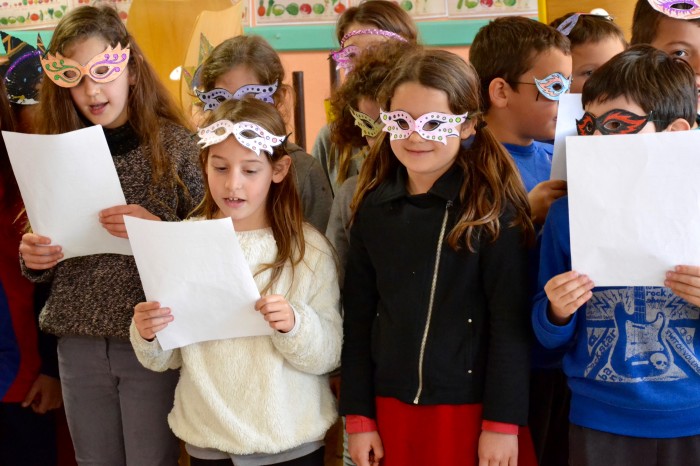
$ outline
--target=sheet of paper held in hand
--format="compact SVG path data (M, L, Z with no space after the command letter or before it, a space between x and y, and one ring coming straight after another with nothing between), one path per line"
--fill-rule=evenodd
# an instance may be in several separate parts
M99 212L104 209L126 203L120 183L102 128L98 125L58 135L36 135L1 131L33 232L51 238L53 244L62 246L64 260L73 257L104 253L131 255L129 240L113 236L104 229L99 221Z
M170 307L174 320L156 335L161 347L166 350L203 341L272 334L272 330L261 314L255 310L254 306L260 295L235 234L231 218L184 222L161 222L125 217L125 222L147 301L157 301L164 307Z
M572 269L589 276L597 286L663 286L665 272L677 265L700 265L700 184L697 177L700 172L700 131L683 131L632 135L567 137L568 183Z
M564 94L560 95L555 133L554 148L550 179L555 180L567 180L566 149L566 136L577 136L576 120L581 119L584 113L581 101L581 94Z

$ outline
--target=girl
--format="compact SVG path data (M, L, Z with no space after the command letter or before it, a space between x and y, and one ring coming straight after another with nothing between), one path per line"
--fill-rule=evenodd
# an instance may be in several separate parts
M304 224L291 161L283 144L266 146L258 151L245 148L262 140L264 135L285 137L284 121L273 107L251 98L226 102L209 116L206 127L199 132L204 148L199 157L207 178L205 199L194 214L207 219L230 217L247 260L263 297L256 304L256 308L275 331L272 336L242 338L199 343L168 351L162 351L155 334L173 320L169 310L152 301L136 305L130 338L141 362L148 368L158 371L180 367L181 375L169 421L173 430L186 444L192 466L221 465L319 465L323 465L323 436L336 419L335 405L326 374L338 365L342 338L336 268L332 250L321 234ZM241 123L254 127L255 133L238 129Z
M175 465L179 454L177 441L168 428L166 420L178 375L175 371L157 375L140 366L128 341L128 330L134 304L145 300L133 256L103 254L73 258L58 263L62 256L60 245L50 245L50 238L29 232L23 236L20 248L25 275L34 282L51 282L51 293L40 319L43 330L59 336L58 353L65 408L79 464L130 464ZM201 172L196 162L197 148L185 126L186 122L114 9L87 7L71 10L58 24L46 56L41 60L45 76L41 89L37 125L38 133L57 134L96 124L102 125L128 205L111 207L98 213L104 228L115 236L126 237L123 215L171 221L184 218L203 196Z
M624 51L628 45L622 30L607 13L603 15L590 13L569 13L549 23L570 39L571 45L571 50L573 65L570 93L582 93L583 85L593 72L614 56Z
M417 29L411 17L398 4L388 0L368 0L346 10L340 17L336 27L336 33L341 49L331 54L338 66L347 70L351 70L356 59L362 52L375 45L388 41L404 42L415 45L418 41ZM331 124L321 129L315 142L312 154L321 164L331 184L334 193L347 178L358 173L360 162L354 156L360 146L352 147L345 146L341 149L335 147L339 142L331 139Z
M362 170L353 202L354 212L343 297L345 315L342 369L341 413L346 415L351 455L359 466L381 463L386 466L413 464L514 464L518 454L518 426L527 423L527 380L529 369L529 320L527 292L527 243L533 234L527 197L513 161L480 121L480 85L474 69L457 56L445 51L418 49L403 55L379 92L385 135L372 148ZM463 141L474 135L471 145Z
M285 73L280 58L273 48L261 36L238 36L227 40L216 47L202 64L201 72L201 82L202 92L196 91L207 111L219 105L222 100L250 95L274 105L282 112L289 99L290 89L288 85L283 84ZM320 231L325 231L332 202L332 194L326 177L319 163L299 146L288 141L286 149L294 164L305 219Z

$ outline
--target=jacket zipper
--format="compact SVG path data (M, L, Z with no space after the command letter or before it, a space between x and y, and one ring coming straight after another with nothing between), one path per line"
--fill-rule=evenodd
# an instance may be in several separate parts
M422 338L419 357L418 369L419 383L417 393L412 403L418 404L423 388L423 368L424 354L431 321L439 267L442 247L448 217L449 209L452 205L452 201L447 201L437 246L436 259L432 279L427 318Z

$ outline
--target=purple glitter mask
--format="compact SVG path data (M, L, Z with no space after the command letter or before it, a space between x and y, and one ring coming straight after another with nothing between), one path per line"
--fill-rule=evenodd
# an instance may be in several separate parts
M345 47L344 44L349 38L360 35L377 35L402 42L409 42L405 38L398 34L390 31L379 29L361 29L349 32L343 36L340 42L340 49L336 51L331 52L331 57L337 64L336 69L344 69L349 72L352 68L354 59L361 51L359 47L352 45Z
M255 84L245 85L238 89L235 93L231 94L228 90L220 88L216 88L210 91L203 92L195 89L196 95L204 105L204 111L216 109L222 103L228 100L240 100L247 95L251 95L255 98L270 104L274 104L273 94L278 90L278 81L268 85Z
M219 120L208 126L198 130L198 135L200 139L198 143L204 148L217 144L225 140L228 136L233 135L240 144L256 153L259 157L261 151L265 151L272 156L274 147L281 145L285 141L285 136L277 136L272 134L258 125L247 121L234 123L229 120Z
M648 0L649 4L656 10L671 18L688 20L693 19L700 18L700 2L697 0Z
M110 46L103 52L97 55L84 65L63 56L59 53L47 55L41 58L42 68L55 84L61 87L68 88L78 86L83 76L87 75L97 83L107 83L116 80L127 68L130 55L129 45L125 49L119 44L114 48Z
M468 112L460 115L445 114L437 112L427 113L414 120L408 113L400 110L389 112L381 110L380 113L381 121L385 124L383 131L391 134L391 140L406 139L410 137L412 133L417 132L423 139L431 141L440 142L447 145L447 137L460 137L456 127L467 120Z

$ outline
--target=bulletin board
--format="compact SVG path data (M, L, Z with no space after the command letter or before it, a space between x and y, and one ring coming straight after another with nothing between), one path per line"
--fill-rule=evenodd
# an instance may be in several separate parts
M121 18L126 22L131 4L131 0L9 0L0 2L0 29L7 30L18 29L22 30L35 29L53 29L67 11L78 6L109 3L115 6L119 12Z

